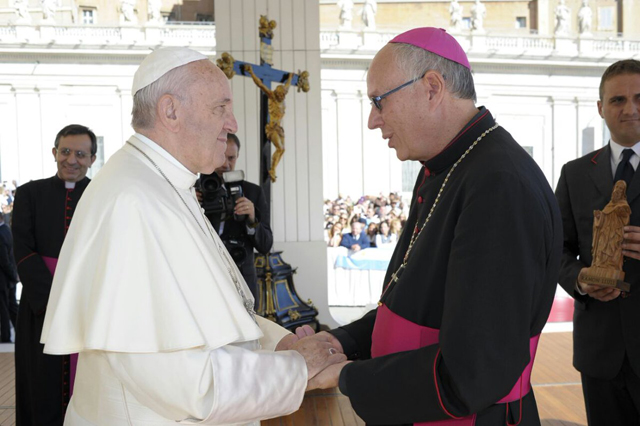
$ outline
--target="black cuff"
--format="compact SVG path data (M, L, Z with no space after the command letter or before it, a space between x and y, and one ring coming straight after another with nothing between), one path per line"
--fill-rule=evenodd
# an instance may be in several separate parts
M348 364L343 367L343 368L340 374L338 386L340 391L343 395L348 396L347 383L345 371L347 369L351 366Z
M329 331L332 335L338 339L342 346L344 354L346 355L349 360L357 359L360 358L360 355L356 341L352 338L350 334L341 328L337 328ZM343 376L341 373L341 381Z

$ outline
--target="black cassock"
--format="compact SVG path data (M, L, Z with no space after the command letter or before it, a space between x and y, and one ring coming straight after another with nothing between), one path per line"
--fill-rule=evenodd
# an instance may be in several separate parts
M385 306L369 313L360 320L332 332L339 338L346 353L357 361L346 366L340 375L340 388L349 398L356 412L370 425L402 425L443 420L477 414L476 426L516 424L520 416L520 400L496 405L511 390L530 359L529 340L541 332L549 313L555 293L562 247L561 214L546 178L530 156L503 128L498 127L482 139L455 168L445 186L429 222L415 242L406 267L397 282L382 299ZM482 133L496 124L487 110L483 108L440 154L425 163L416 183L409 216L391 260L385 280L385 286L402 263L415 228L422 226L448 173L456 162ZM371 358L372 338L375 323L388 311L414 324L439 330L439 343ZM522 426L540 425L533 391L522 398Z
M58 258L66 234L78 202L90 180L86 178L76 183L74 190L65 188L65 182L55 176L51 178L28 182L18 188L15 195L12 225L14 240L14 252L23 289L21 297L16 332L15 363L16 369L16 418L18 426L37 426L62 425L70 394L70 356L43 355L44 345L39 343L53 277L43 258Z

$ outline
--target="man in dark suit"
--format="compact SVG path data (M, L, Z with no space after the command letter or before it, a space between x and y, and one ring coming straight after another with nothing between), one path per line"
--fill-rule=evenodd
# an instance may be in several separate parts
M242 222L235 221L233 216L228 216L222 222L219 214L207 214L208 219L229 249L229 241L239 242L244 246L236 248L244 251L244 259L239 265L240 270L252 293L257 301L257 277L254 262L254 249L265 255L271 250L273 243L273 235L270 226L270 214L263 191L259 186L246 181L240 183L244 196L238 199L234 208L234 215L246 215L246 220ZM228 133L227 148L225 155L225 163L215 170L221 178L224 172L234 171L240 148L240 142L236 135Z
M340 246L345 247L353 251L358 251L362 249L369 248L371 244L369 239L367 235L363 231L364 224L358 221L354 221L351 225L351 233L343 234Z
M5 223L2 215L0 215L0 342L5 343L11 342L11 323L15 329L18 310L18 306L16 298L16 285L19 280L13 252L13 240L11 232L9 228Z
M560 275L560 284L575 300L574 327L574 365L581 375L589 426L640 425L640 173L634 173L640 161L640 61L625 60L614 63L607 69L601 79L598 109L611 133L611 140L605 147L568 163L563 167L556 191L556 195L561 209L564 229L564 250ZM592 264L593 210L602 210L610 200L614 182L621 179L627 181L627 199L632 211L629 226L625 227L623 248L625 281L631 283L631 291L627 293L614 288L589 285L578 280L579 272Z

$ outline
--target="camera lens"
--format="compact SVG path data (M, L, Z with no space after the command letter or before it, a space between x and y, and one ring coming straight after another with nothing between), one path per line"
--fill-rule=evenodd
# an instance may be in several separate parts
M214 192L218 190L222 185L222 181L220 177L215 173L208 175L201 175L201 178L200 178L202 190L206 192Z
M243 247L235 247L230 250L230 254L236 264L239 266L243 263L246 257L246 253Z
M223 239L223 242L229 253L236 264L239 268L243 264L247 256L244 246L244 242L238 239L233 238L231 239Z

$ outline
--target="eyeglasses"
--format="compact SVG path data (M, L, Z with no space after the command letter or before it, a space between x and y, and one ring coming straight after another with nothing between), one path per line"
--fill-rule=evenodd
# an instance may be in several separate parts
M75 150L77 151L73 151L75 155L76 158L81 160L86 158L90 158L92 154L79 150ZM72 150L68 148L64 148L60 149L56 149L57 153L63 157L68 157L72 152Z
M423 78L426 74L426 71L421 77L411 80L385 93L379 96L371 97L371 104L375 106L378 110L382 110L381 100L405 87L410 85Z

